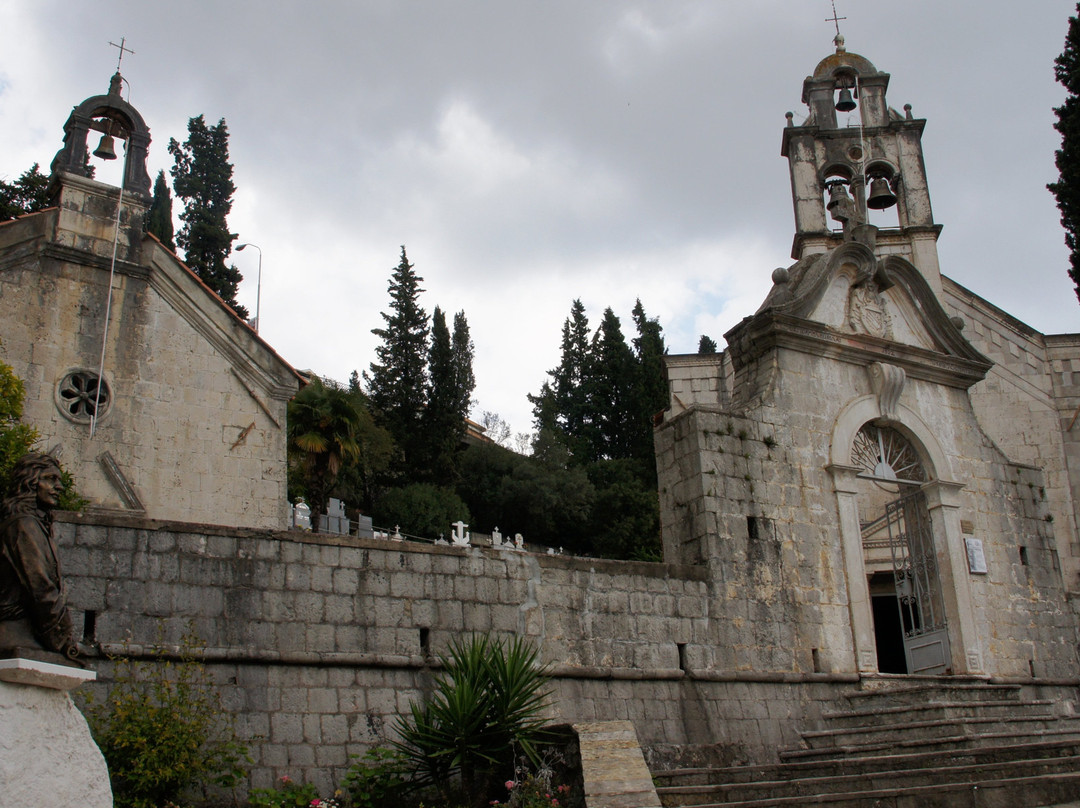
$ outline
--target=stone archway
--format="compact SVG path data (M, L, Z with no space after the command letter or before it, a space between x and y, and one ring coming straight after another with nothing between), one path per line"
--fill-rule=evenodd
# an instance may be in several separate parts
M951 464L940 443L918 415L900 403L890 408L890 418L883 420L878 396L868 395L850 402L839 415L834 425L828 470L832 474L837 501L857 670L862 673L880 673L871 581L880 564L864 552L864 512L898 497L900 487L919 494L926 517L927 542L933 549L933 559L937 567L940 595L937 602L948 646L942 670L969 673L981 671L981 656L977 647L959 520L959 494L963 486L951 481ZM873 484L873 467L884 461L895 477L898 464L902 469L914 459L922 470L910 479L890 480L885 472L883 480L894 483L895 492L880 490L875 501L873 493L868 495L868 481ZM872 432L884 427L897 439L892 448L898 454L882 457L882 444L868 446ZM870 474L866 464L873 459Z

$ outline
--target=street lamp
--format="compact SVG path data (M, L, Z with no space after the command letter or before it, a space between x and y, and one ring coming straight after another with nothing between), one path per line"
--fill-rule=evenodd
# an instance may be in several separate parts
M257 283L257 293L256 312L253 326L256 333L259 333L260 313L261 285L261 271L262 253L261 249L258 245L251 243L243 243L236 247L236 251L241 251L250 246L258 250L259 255Z

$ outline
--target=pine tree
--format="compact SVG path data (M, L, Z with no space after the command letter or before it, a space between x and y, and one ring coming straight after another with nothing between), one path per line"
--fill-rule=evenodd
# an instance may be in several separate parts
M1068 273L1075 285L1077 295L1080 300L1080 3L1077 4L1077 16L1070 17L1068 30L1063 51L1055 60L1055 78L1067 89L1067 97L1061 106L1054 109L1058 119L1054 126L1061 135L1061 148L1054 153L1059 175L1058 181L1047 185L1048 189L1055 195L1061 215L1061 222L1066 232L1065 241L1070 251L1070 266Z
M370 400L385 426L403 451L407 463L417 462L423 455L421 444L421 418L426 403L427 385L426 368L428 357L428 321L426 313L418 302L422 278L415 273L402 245L399 265L394 269L388 288L391 300L390 313L381 312L386 327L371 331L383 341L375 349L377 359L364 374Z
M174 230L172 214L172 197L163 170L158 173L154 186L152 203L147 215L146 230L157 237L167 248L175 253Z
M701 335L697 352L699 355L714 354L718 352L718 347L716 342L706 335Z
M31 167L11 183L0 181L0 221L6 221L24 215L42 210L50 205L48 192L49 176L40 172L39 163L34 163Z
M176 195L186 203L179 217L183 224L175 240L184 251L184 260L200 279L243 319L248 319L247 309L236 302L236 294L242 275L236 267L226 263L236 236L229 232L227 220L235 187L232 181L233 166L229 161L228 132L225 120L221 119L216 126L208 127L202 115L189 119L187 141L182 144L171 138L168 149L175 162L170 170Z

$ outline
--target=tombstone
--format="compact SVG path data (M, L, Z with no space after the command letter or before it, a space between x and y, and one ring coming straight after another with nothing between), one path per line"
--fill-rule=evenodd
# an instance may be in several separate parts
M500 532L498 527L496 526L493 531L491 538L493 547L498 547L502 546L502 536Z
M299 529L310 531L311 527L310 512L310 507L302 501L298 501L292 508L292 526Z
M517 550L524 550L524 541L521 533L516 533L514 537L514 548Z
M454 546L469 546L471 535L464 530L469 526L462 521L459 520L451 525L455 530L452 536L452 542Z
M340 500L332 498L328 501L327 510L320 532L343 535L349 535L351 527L350 521L345 513L344 503Z
M396 524L395 529L395 533L390 537L392 541L400 542L405 540L400 531L400 526Z
M372 519L370 516L360 515L357 522L357 530L356 534L358 537L371 538L374 534Z

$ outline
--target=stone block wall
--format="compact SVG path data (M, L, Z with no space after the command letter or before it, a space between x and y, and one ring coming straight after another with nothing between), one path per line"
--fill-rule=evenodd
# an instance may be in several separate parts
M1046 501L1054 518L1054 530L1062 554L1063 572L1068 589L1080 589L1080 462L1069 463L1067 446L1080 440L1067 431L1073 413L1080 404L1075 388L1070 391L1072 363L1080 367L1080 338L1075 335L1045 336L946 278L946 302L951 312L960 316L965 323L964 336L982 353L995 363L986 379L971 389L971 401L981 427L1011 461L1041 468L1045 474Z
M252 739L255 762L250 785L264 788L283 775L310 780L326 788L339 781L352 756L394 737L392 724L429 689L439 656L453 641L475 633L522 636L537 642L554 678L553 722L632 720L645 747L679 744L711 745L733 760L776 760L777 748L795 743L799 719L813 720L824 706L807 699L807 688L818 688L823 698L854 688L852 677L793 673L793 664L775 660L781 648L799 641L781 631L776 614L739 607L706 566L620 562L533 554L490 548L459 548L293 532L275 533L63 514L55 526L77 626L100 653L148 654L161 635L166 644L177 643L190 622L207 646L203 655L242 736ZM91 660L102 676L96 690L107 688L112 665L100 655ZM763 588L775 557L748 560L760 570ZM769 658L787 674L751 667Z

